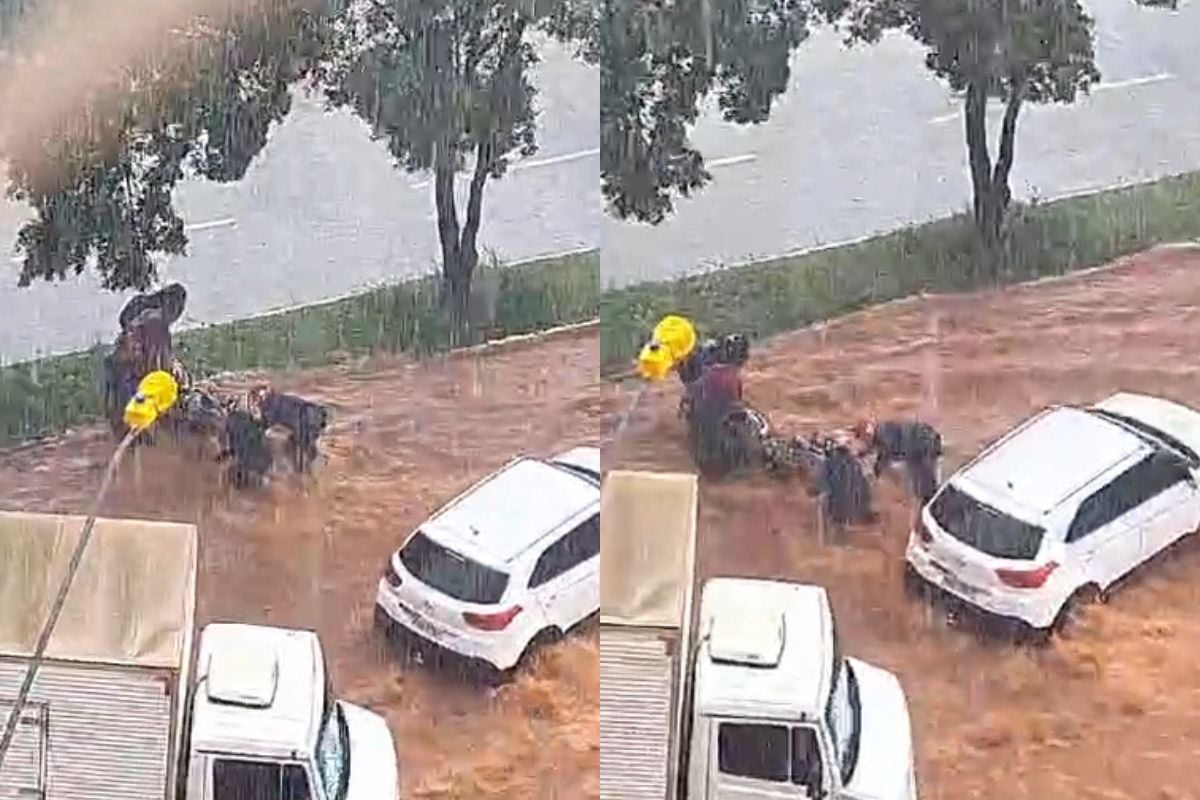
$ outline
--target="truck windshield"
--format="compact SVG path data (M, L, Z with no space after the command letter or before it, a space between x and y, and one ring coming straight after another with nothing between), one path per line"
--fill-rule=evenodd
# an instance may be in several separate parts
M809 797L820 797L824 781L823 765L816 728L806 725L790 726L779 724L740 722L721 722L718 727L717 740L718 770L724 776L779 784L784 783L804 787Z
M826 719L834 741L843 785L849 783L857 762L861 727L861 710L857 680L849 662L842 658L826 712Z
M347 728L341 707L332 696L327 676L326 693L322 724L317 743L316 760L321 782L325 790L324 795L331 800L344 800L348 784L350 763Z

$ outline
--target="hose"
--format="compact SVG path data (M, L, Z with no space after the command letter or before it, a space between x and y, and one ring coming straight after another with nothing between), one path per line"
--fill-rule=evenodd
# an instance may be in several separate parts
M125 410L125 418L129 429L110 458L101 485L94 499L69 563L68 568L36 642L33 655L0 739L0 772L15 736L19 722L58 619L61 613L92 533L101 506L108 493L122 459L136 437L155 422L177 400L178 386L168 373L157 371L146 376L139 386L138 394L131 399Z

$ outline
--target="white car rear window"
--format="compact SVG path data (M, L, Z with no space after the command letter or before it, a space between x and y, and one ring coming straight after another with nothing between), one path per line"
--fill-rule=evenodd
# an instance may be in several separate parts
M400 551L400 560L411 574L423 583L448 596L463 602L482 604L497 604L503 596L508 584L509 576L505 573L483 565L437 543L419 530Z
M1036 558L1045 532L1043 528L1019 520L973 498L952 485L946 486L933 503L930 511L940 527L953 537L979 551L996 558L1019 560L1031 560Z

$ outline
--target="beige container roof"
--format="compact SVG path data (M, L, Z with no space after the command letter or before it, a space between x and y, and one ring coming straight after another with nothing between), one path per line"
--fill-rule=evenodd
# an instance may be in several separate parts
M613 470L605 476L601 494L601 621L606 623L677 628L682 625L690 594L694 571L698 485L696 475Z
M114 664L177 668L184 662L194 620L198 550L197 531L195 525L134 520L98 519L46 653L49 659ZM0 656L31 657L39 634L63 578L84 523L84 517L0 512Z

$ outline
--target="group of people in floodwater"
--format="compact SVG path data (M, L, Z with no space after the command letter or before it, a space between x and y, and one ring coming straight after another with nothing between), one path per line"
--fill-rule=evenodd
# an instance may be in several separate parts
M266 434L272 427L287 431L291 460L297 472L307 472L318 455L317 443L330 421L328 407L291 394L278 392L264 383L254 387L243 397L218 395L215 385L195 385L188 371L176 355L171 328L182 316L188 296L183 284L171 283L156 291L133 296L122 309L118 317L119 331L111 351L104 357L103 396L104 413L116 438L125 437L124 408L137 393L140 381L153 371L166 371L174 377L180 390L176 406L165 416L164 425L175 435L216 442L216 460L228 463L227 476L231 485L241 488L264 484L275 462ZM153 442L153 431L145 431L139 437Z
M923 506L938 490L943 449L941 434L930 424L916 420L879 420L864 417L847 429L805 437L777 435L765 415L745 401L741 371L750 356L749 339L738 333L697 344L681 319L667 317L639 359L639 371L646 377L661 377L674 370L683 386L679 413L687 421L689 445L695 462L702 473L715 477L764 470L780 476L799 472L807 476L809 492L819 498L823 519L837 526L869 523L876 520L868 471L877 479L893 464L903 465L912 494ZM869 470L864 467L864 460L874 455L874 464Z

